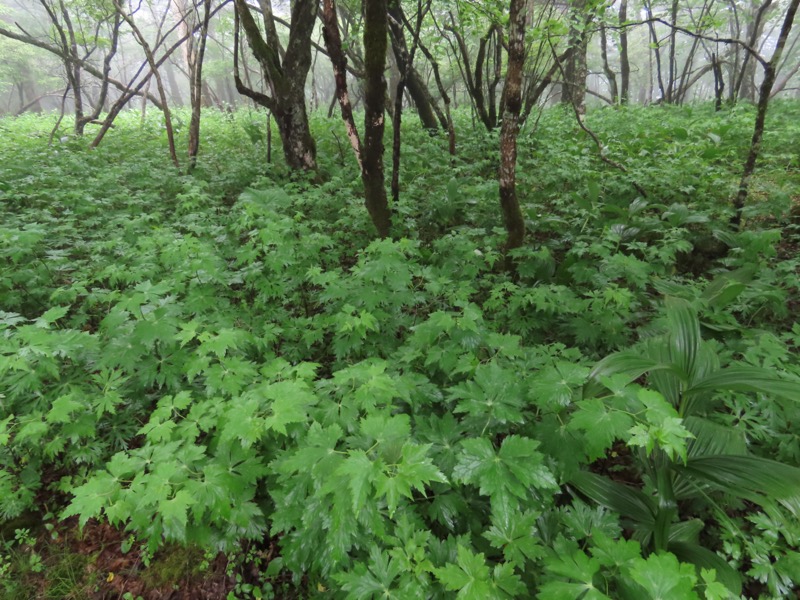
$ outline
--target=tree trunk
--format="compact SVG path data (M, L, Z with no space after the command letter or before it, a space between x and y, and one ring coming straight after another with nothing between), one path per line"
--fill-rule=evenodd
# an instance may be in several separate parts
M630 68L628 49L628 45L627 28L624 26L627 20L627 0L620 0L619 14L620 36L620 47L619 51L620 59L620 104L628 104L629 100Z
M784 19L775 50L769 62L765 65L763 82L760 87L757 114L754 126L754 131L749 152L744 168L737 195L734 202L735 213L731 221L737 228L741 227L742 214L749 192L750 180L754 172L762 141L766 115L773 85L775 81L777 68L780 63L780 59L795 18L800 0L791 0L790 4Z
M270 110L274 115L283 144L284 157L288 166L294 170L317 171L316 146L310 131L305 100L305 83L311 64L311 38L316 20L317 0L297 0L293 2L288 43L284 52L276 35L269 35L264 38L245 0L235 0L235 28L237 32L240 22L250 48L261 67L269 92L265 94L244 85L238 74L238 60L234 67L234 78L238 92ZM269 0L260 0L259 4L265 16L271 9ZM273 23L270 18L265 20L266 31L274 30L274 24L271 28L266 22Z
M405 17L399 0L390 0L388 13L390 18L389 23L393 53L400 73L401 78L406 74L404 87L407 88L416 108L421 122L424 128L432 130L438 129L440 125L444 128L446 127L446 118L442 115L436 115L440 112L426 85L413 64L413 59L408 50L404 33L404 25Z
M734 86L734 96L736 101L742 98L749 102L755 102L756 89L755 86L755 78L756 68L755 59L751 56L749 52L745 52L741 68ZM750 48L755 48L763 32L766 21L766 15L772 6L772 0L764 0L764 2L759 6L747 27L747 42Z
M586 13L586 0L571 0L570 5L570 20L569 45L572 50L565 68L565 78L562 96L562 103L574 105L580 114L585 114L586 81L588 72L587 61L588 40L587 27L589 20Z
M610 66L608 59L606 31L605 27L601 22L600 29L601 56L603 64L603 68L607 78L611 100L612 104L616 105L619 101L619 96L616 75Z
M196 48L193 44L189 62L191 114L189 129L188 152L190 171L194 168L199 150L200 138L200 122L203 94L202 68L209 26L211 6L211 0L203 0L203 19Z
M500 168L499 173L500 203L507 235L505 249L507 267L512 264L508 252L521 246L525 235L525 222L516 193L516 172L517 140L522 97L522 76L524 64L525 42L525 32L527 0L511 0L508 45L508 61L504 93L503 115L500 138Z
M379 235L384 238L389 236L391 225L391 215L384 183L383 156L384 150L383 140L386 87L383 75L386 60L388 25L387 14L387 0L370 0L365 3L364 28L365 74L364 87L365 120L364 139L364 153L362 157L362 179L365 190L365 204Z

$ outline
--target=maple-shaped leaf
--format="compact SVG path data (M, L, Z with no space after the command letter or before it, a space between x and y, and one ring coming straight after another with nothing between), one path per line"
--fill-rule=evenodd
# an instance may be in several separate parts
M220 441L225 442L238 438L244 447L248 447L260 439L265 431L264 419L259 416L261 405L259 399L251 395L246 395L233 400L232 405L224 413L224 424L221 429Z
M493 360L487 365L482 364L478 366L472 379L450 389L449 394L451 398L458 401L454 413L466 413L472 417L480 418L484 421L490 420L494 423L522 423L523 390L518 374L500 366Z
M365 505L380 471L378 466L372 461L363 450L352 450L336 471L336 475L347 479L347 484L352 494L352 504L354 513L358 514ZM340 481L337 479L331 482L332 486L342 485Z
M580 430L585 433L587 455L590 461L602 457L615 440L621 438L633 425L633 419L626 413L609 407L600 399L581 400L578 404L578 408L571 418L568 429L573 430Z
M536 449L539 445L536 441L516 435L511 435L504 440L499 451L495 451L490 441L482 438L474 438L462 442L462 451L453 473L454 478L465 483L478 484L481 493L490 496L493 502L505 502L512 496L522 500L528 497L530 487L541 489L557 489L558 485L552 473L541 464L543 457Z
M317 398L310 390L307 383L301 380L275 382L259 390L267 400L271 400L269 407L271 414L264 419L264 424L268 429L272 429L282 434L286 435L286 424L304 422L308 420L308 407L317 403Z
M594 586L594 578L600 568L600 563L597 559L588 557L581 549L575 550L575 543L556 543L556 548L550 552L544 564L546 572L570 580L568 581L552 581L547 583L539 589L538 597L542 600L563 600L579 598L586 598L594 600L612 600Z
M631 436L628 445L644 447L648 456L657 446L672 458L680 457L685 464L687 460L687 440L695 436L683 425L683 421L678 415L677 411L657 392L643 389L639 391L638 396L646 408L645 413L646 423L638 424L629 430Z
M48 413L46 419L50 423L65 423L70 422L73 418L71 414L85 407L82 403L74 399L73 394L68 394L58 398L53 401L51 409Z
M483 535L494 548L502 549L505 560L515 564L521 568L527 560L533 560L540 557L542 553L542 548L537 535L536 522L539 516L536 512L530 511L522 512L506 503L496 503L493 507L491 516L492 526Z
M335 577L342 585L343 589L348 592L347 600L361 600L373 598L384 598L388 599L395 598L399 600L403 597L395 587L395 583L403 572L400 562L384 552L378 546L373 546L370 550L370 557L368 566L360 562L351 572L340 574Z
M697 579L694 565L679 562L673 554L665 553L663 554L652 554L646 559L638 559L630 570L630 576L637 583L642 586L651 600L700 600L694 589Z
M614 540L595 528L592 532L591 536L595 545L591 548L591 552L594 558L598 559L603 566L620 568L641 557L641 546L636 540Z
M443 483L447 480L427 455L431 447L431 444L421 445L408 443L403 446L401 462L378 475L376 486L378 495L386 497L390 518L397 508L401 497L413 499L412 488L424 493L426 484L435 481Z
M116 478L106 471L98 471L86 483L76 488L73 492L74 497L70 504L62 514L62 518L78 515L80 526L83 527L89 519L100 515L102 509L110 503L113 497L120 490L120 485Z
M447 590L458 592L456 598L463 600L485 600L495 597L492 591L491 573L483 554L475 554L460 544L457 553L457 564L448 563L445 567L434 569L434 574Z
M161 516L164 534L166 538L180 541L184 540L186 536L187 514L188 507L195 503L195 499L185 490L179 490L173 497L167 500L162 500L158 506L158 511Z
M583 385L589 373L589 369L585 367L571 363L561 361L550 367L542 370L534 379L531 388L532 399L537 406L557 408L567 406L572 400L575 391Z

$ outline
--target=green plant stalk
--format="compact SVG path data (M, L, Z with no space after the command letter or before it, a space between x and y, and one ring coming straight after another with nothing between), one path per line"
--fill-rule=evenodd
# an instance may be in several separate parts
M673 486L672 473L670 468L671 462L663 451L658 449L654 451L652 463L655 479L658 501L658 510L654 524L653 541L654 551L658 553L667 550L669 542L671 526L677 511Z

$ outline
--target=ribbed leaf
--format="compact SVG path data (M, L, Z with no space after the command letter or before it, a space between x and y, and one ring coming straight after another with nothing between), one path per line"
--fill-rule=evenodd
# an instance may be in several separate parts
M720 456L690 457L685 466L674 465L678 471L704 483L712 484L730 495L747 499L761 505L768 505L778 501L795 514L800 514L800 469L764 458L749 456L720 455Z
M653 526L656 508L652 500L638 490L610 480L590 472L582 471L573 475L569 482L580 492L595 502L612 510L643 524Z
M687 380L691 380L694 376L696 359L701 342L700 327L696 313L687 301L677 298L666 298L666 311L672 354L672 361L685 375Z
M730 366L707 375L700 380L695 382L685 393L690 394L721 390L752 392L758 392L787 399L800 401L800 381L779 378L773 371L759 367L742 365Z
M670 527L669 537L670 545L677 542L693 543L697 541L699 534L706 525L701 519L691 519L691 520L675 523Z
M696 544L685 542L674 542L669 545L668 550L674 554L680 561L695 564L700 569L715 569L718 581L722 583L737 597L741 594L742 582L739 575L723 558L711 551L703 547Z
M746 441L742 432L727 425L723 425L703 418L690 416L684 419L683 424L695 437L688 442L688 456L693 457L720 455L747 455Z
M588 382L584 388L584 398L589 398L594 396L603 388L599 381L601 377L623 374L632 382L645 373L665 369L672 369L673 367L643 355L639 352L629 350L611 354L597 363L588 376Z

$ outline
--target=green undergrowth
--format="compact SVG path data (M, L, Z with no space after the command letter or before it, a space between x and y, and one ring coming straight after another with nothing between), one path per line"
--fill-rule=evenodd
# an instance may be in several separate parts
M796 431L800 385L797 254L798 106L775 104L743 232L729 229L730 204L750 135L754 111L745 107L715 113L707 106L596 111L586 118L621 171L600 161L596 145L558 108L530 118L520 137L519 193L529 225L528 244L515 253L516 273L502 270L503 227L497 204L497 135L469 130L469 115L457 114L458 156L448 156L445 139L411 128L404 132L402 197L395 209L395 239L374 240L340 122L315 116L322 184L288 175L276 146L267 165L263 114L250 111L204 115L202 157L191 176L175 170L168 160L159 118L125 115L96 151L60 130L48 146L51 116L0 121L0 301L0 520L40 511L103 521L127 530L152 555L169 543L229 554L248 565L231 598L306 596L340 598L667 598L790 597L800 571L800 441ZM19 571L20 544L7 539L0 569Z

